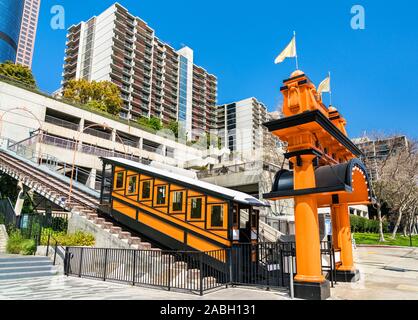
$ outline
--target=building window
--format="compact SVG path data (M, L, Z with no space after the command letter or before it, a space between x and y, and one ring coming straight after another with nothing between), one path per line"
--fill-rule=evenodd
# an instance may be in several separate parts
M137 180L138 182L138 176L129 176L128 179L127 194L129 195L133 195L137 194L138 190L137 186L138 186Z
M140 200L151 200L151 194L152 182L151 180L141 181L141 195Z
M210 208L210 227L213 228L223 228L224 226L224 205L211 205Z
M193 198L192 200L191 198L190 213L190 219L202 220L202 215L203 199L201 198Z
M171 208L173 212L183 212L184 210L183 199L184 201L184 191L176 191L172 193L172 208Z
M116 191L117 190L124 189L125 181L125 172L118 172L117 174L116 172L115 185L114 187Z
M167 203L167 186L156 186L155 189L156 196L155 197L155 203L157 206L166 205Z

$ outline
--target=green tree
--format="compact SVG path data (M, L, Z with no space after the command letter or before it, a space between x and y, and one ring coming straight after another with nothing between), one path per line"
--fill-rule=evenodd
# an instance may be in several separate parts
M160 119L154 116L152 116L149 118L143 116L139 118L138 118L137 122L142 126L153 129L153 130L158 131L162 129L163 127L162 123Z
M176 138L178 138L179 134L179 123L176 121L173 120L169 122L165 127L167 129L168 129L173 132Z
M90 82L84 79L78 80L70 80L64 88L63 97L75 103L86 105L92 109L103 111L113 115L119 114L123 102L120 96L120 89L114 84L108 81Z
M0 75L2 75L6 77L20 82L27 85L32 88L36 88L36 82L31 70L28 67L17 64L14 64L14 63L10 61L6 61L6 62L0 64Z
M149 123L151 127L152 128L156 130L157 131L161 130L163 127L162 123L160 119L154 116L151 116L150 120L149 118Z

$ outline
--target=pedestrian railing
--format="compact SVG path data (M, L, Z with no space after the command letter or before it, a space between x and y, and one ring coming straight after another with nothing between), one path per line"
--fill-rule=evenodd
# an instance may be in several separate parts
M192 292L202 295L207 291L231 285L241 285L291 290L292 280L297 273L296 262L296 246L294 242L284 243L266 243L244 244L235 245L231 248L205 252L191 251L168 251L157 249L141 250L80 247L67 247L65 254L65 275L124 283L136 286L156 287L167 290L179 290ZM333 255L332 243L324 241L321 245L321 255ZM323 271L329 273L334 284L335 258L330 258L331 264L323 267Z
M207 252L177 251L165 251L157 249L145 250L75 247L67 247L66 252L65 275L125 283L133 285L138 285L162 288L169 290L175 289L191 291L202 295L206 292L229 284L228 271L225 262L227 250L222 250Z

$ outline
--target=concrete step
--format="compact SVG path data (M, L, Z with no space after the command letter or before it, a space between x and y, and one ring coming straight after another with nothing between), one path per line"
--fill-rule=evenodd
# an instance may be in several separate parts
M200 270L198 269L189 269L188 272L188 280L191 281L195 281L200 280Z
M0 256L0 265L1 263L16 262L36 262L45 261L49 261L51 260L47 257L37 256L18 256L10 255L6 255L4 256Z
M122 239L127 239L128 241L129 244L129 240L128 240L131 235L131 233L130 232L126 232L122 231L119 233L119 237Z
M5 268L18 268L25 267L44 266L52 266L52 262L49 260L47 261L26 261L18 262L20 261L10 262L1 262L0 265L0 269Z
M203 279L203 285L204 287L209 286L213 286L217 283L217 279L213 277L206 277L204 278Z
M97 218L94 220L94 224L95 223L98 225L102 225L107 221L103 218Z
M31 266L15 267L3 268L5 267L0 267L0 275L4 274L17 273L22 273L41 272L47 272L52 270L52 262L50 265L38 266Z
M87 215L87 217L89 220L96 221L94 220L98 218L98 214L94 213L91 213Z
M142 242L139 245L140 249L145 250L151 250L152 248L151 244L150 243Z
M122 228L116 226L112 226L111 228L110 226L110 233L115 234L120 234L118 233L122 232Z
M0 281L14 280L18 279L31 278L44 277L48 277L56 275L59 272L56 270L51 270L49 271L38 271L22 273L19 272L13 273L0 274Z
M138 237L133 237L131 236L129 240L129 244L132 245L138 245L142 243L141 239Z
M102 225L103 228L106 229L110 230L113 226L113 223L109 222L104 222Z

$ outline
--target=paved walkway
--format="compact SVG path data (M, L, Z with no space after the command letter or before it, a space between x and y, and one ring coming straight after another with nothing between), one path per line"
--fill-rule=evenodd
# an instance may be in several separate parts
M358 247L355 251L355 259L357 267L360 271L361 275L360 281L356 283L338 283L336 288L332 289L332 299L367 300L418 300L418 248L368 247Z
M270 291L242 288L231 288L218 290L207 294L202 297L198 295L192 294L130 286L116 283L62 276L55 276L55 277L18 280L8 281L0 281L0 300L108 300L284 300L289 299L286 292Z
M53 277L4 281L0 281L0 300L16 299L23 300L114 300L122 299L127 300L241 300L289 300L287 292L270 291L244 288L233 288L223 289L207 294L202 297L197 295L137 287L114 283L71 277L55 276ZM355 251L357 265L361 273L361 282L348 284L340 283L332 290L332 300L346 299L351 300L392 299L411 300L418 300L418 249L402 248L384 248L360 247Z

